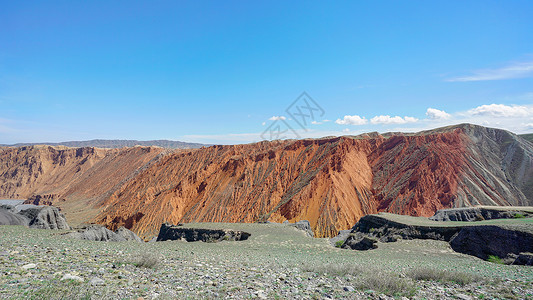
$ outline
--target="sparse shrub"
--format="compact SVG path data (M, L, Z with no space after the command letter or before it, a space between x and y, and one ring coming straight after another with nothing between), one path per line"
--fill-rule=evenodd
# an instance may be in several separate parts
M478 275L469 273L453 271L445 270L433 269L435 268L420 267L422 268L415 268L410 270L406 275L411 278L417 280L439 281L442 282L451 282L463 285L469 283L482 281L484 278Z
M359 290L372 290L389 295L406 296L413 296L415 292L415 286L411 279L405 278L401 278L396 274L360 267L362 266L351 264L340 264L326 263L324 264L306 264L299 269L305 272L315 272L313 273L341 276L351 275L355 277L355 284Z
M341 240L339 242L338 240L335 244L336 249L337 248L341 248L343 245L345 241Z
M502 259L495 255L489 255L487 259L487 261L491 262L492 263L501 264L505 264L503 260L504 259Z
M152 269L156 268L159 264L160 260L158 256L153 254L144 253L134 258L131 263L135 266L139 268L148 268Z
M340 264L326 263L324 264L307 264L303 265L300 269L305 272L311 272L321 274L328 274L340 276L344 276L349 274L355 276L360 274L363 270L359 265L347 264Z
M525 218L526 217L522 214L518 213L517 212L514 216L515 219L521 218Z
M415 284L410 280L406 278L400 278L397 274L381 272L366 272L357 278L357 287L362 290L373 290L382 293L390 295L399 296L405 296L410 297L414 295L416 290Z
M98 297L96 296L90 286L85 285L75 282L65 282L61 285L53 284L46 285L38 289L31 292L31 295L25 295L24 298L29 299L47 299L45 300L54 299L52 300L59 299L87 300L102 298L102 299L107 296ZM104 291L104 294L107 294L107 291Z

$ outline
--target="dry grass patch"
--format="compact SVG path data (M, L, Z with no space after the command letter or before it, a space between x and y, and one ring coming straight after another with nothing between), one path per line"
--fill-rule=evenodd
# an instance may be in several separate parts
M398 275L393 273L387 272L383 272L380 271L376 272L366 272L357 278L357 287L362 290L372 290L389 295L400 296L404 296L411 297L415 294L416 290L416 286L410 279L406 278L402 278Z
M360 290L372 290L389 295L400 296L413 296L416 290L416 287L413 281L408 278L401 278L398 274L377 270L362 267L358 265L350 264L339 264L328 263L324 264L306 264L300 268L305 272L311 272L319 274L324 274L338 276L342 276L351 275L355 277L354 282L354 287Z
M430 281L451 282L463 285L471 283L476 282L484 281L484 277L475 274L455 271L443 270L433 268L423 267L415 268L410 270L406 275L411 278L415 280L426 280Z
M319 264L315 264L305 263L300 269L305 272L311 272L321 274L327 274L331 275L342 276L349 275L356 276L362 273L363 271L362 267L358 265L350 264L338 264L331 263Z

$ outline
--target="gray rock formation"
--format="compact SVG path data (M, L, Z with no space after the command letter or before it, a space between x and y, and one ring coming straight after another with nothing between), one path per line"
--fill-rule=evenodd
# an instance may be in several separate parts
M330 239L329 241L332 246L337 246L337 243L341 241L344 243L352 230L350 229L348 230L342 230L338 232L338 235Z
M29 228L50 229L70 229L69 225L67 224L66 219L59 211L56 207L48 206L40 206L36 207L33 207L20 211L19 214L24 216L29 219Z
M127 241L132 241L143 242L143 240L135 234L135 233L124 227L121 227L115 231L116 234L122 237Z
M189 242L199 241L208 242L231 241L239 241L246 240L251 234L243 231L239 231L220 229L221 230L210 229L185 228L181 226L177 226L167 223L161 224L161 227L156 241L177 240L181 240Z
M504 208L496 208L474 207L467 207L463 208L457 208L437 210L436 214L428 219L438 221L462 221L469 222L486 220L495 219L507 219L519 217L530 217L532 214L527 211L521 210L517 207L517 210L507 210Z
M95 241L115 242L134 241L139 242L143 242L136 234L127 229L123 227L114 232L110 230L103 226L99 225L92 224L85 227L81 228L76 232L71 232L66 235L73 238Z
M7 205L4 205L0 206L0 225L17 225L28 226L28 224L29 220L23 216L20 215L16 213L14 206Z
M0 208L0 225L18 225L29 226L30 228L49 229L70 229L63 214L61 214L57 208L50 206L33 206L33 205L25 207L19 211L17 209L21 209L19 205L16 210L15 206L3 205Z
M305 220L302 220L295 223L291 223L288 221L284 221L282 224L289 226L294 227L305 232L309 237L314 237L314 233L312 229L309 221Z

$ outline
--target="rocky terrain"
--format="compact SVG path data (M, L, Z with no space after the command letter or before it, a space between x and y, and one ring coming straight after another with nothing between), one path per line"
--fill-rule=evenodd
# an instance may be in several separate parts
M378 243L378 248L370 251L354 251L332 247L327 240L308 237L304 231L281 224L202 223L183 225L188 228L207 229L226 229L251 233L250 237L243 241L223 241L216 243L172 241L147 243L129 242L99 242L70 238L61 230L30 229L22 226L0 226L0 298L65 299L155 299L195 298L212 299L331 299L335 298L368 299L531 299L533 295L533 268L525 266L505 265L493 263L453 251L447 242L432 240L403 240L393 243Z
M68 148L41 146L0 148L0 197L29 199L30 203L49 204L59 207L71 223L96 222L115 230L124 225L147 240L154 236L163 222L275 222L308 220L315 237L335 236L339 230L349 229L364 215L381 212L430 217L438 209L478 205L533 205L533 144L507 131L465 124L413 134L391 133L382 135L375 133L349 137L276 141L242 145L213 146L189 150L171 150L154 147L139 147L116 149L84 148Z

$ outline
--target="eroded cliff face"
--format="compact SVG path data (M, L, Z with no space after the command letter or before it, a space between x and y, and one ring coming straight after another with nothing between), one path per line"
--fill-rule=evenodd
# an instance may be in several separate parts
M32 204L41 205L53 205L61 208L68 217L69 221L75 223L89 221L100 209L94 206L102 199L113 192L115 188L132 177L164 150L156 147L137 147L117 149L51 147L47 146L27 146L18 148L10 147L0 148L0 198L28 199Z
M495 205L533 205L533 145L508 132L471 125L459 125L416 134L392 134L384 136L377 134L349 137L265 142L243 145L215 146L200 149L167 151L157 148L129 148L110 150L86 148L64 150L42 150L15 148L0 151L0 192L9 197L28 197L36 193L57 194L68 211L64 211L68 219L71 214L84 221L93 221L114 229L123 225L143 237L154 236L162 223L197 222L253 222L270 220L275 222L309 220L317 237L334 236L338 230L350 228L364 215L382 211L419 216L430 216L438 209L478 204ZM93 213L83 215L89 206Z
M269 220L274 222L308 220L318 237L335 235L339 230L350 228L363 215L383 211L419 216L429 216L439 209L477 204L506 205L523 205L531 202L519 188L520 183L506 180L506 173L517 173L502 166L510 148L522 148L529 145L510 145L521 140L512 135L512 144L501 146L501 142L491 133L477 126L465 125L413 135L396 134L386 138L375 134L355 138L345 137L328 139L264 142L256 144L231 146L218 146L167 156L124 186L105 201L103 210L95 220L113 228L124 225L143 235L153 235L161 222L252 222ZM531 154L523 155L529 163L520 163L522 172L531 172ZM478 133L492 143L490 147L476 140ZM523 182L528 176L518 176Z
M371 150L369 141L342 137L332 139L264 142L256 144L227 146L217 146L166 156L120 189L103 203L103 209L96 220L112 227L124 225L143 235L153 234L161 222L218 222L297 221L303 219L309 220L319 236L328 235L340 228L352 226L361 215L376 212L371 191L372 175L366 154Z

